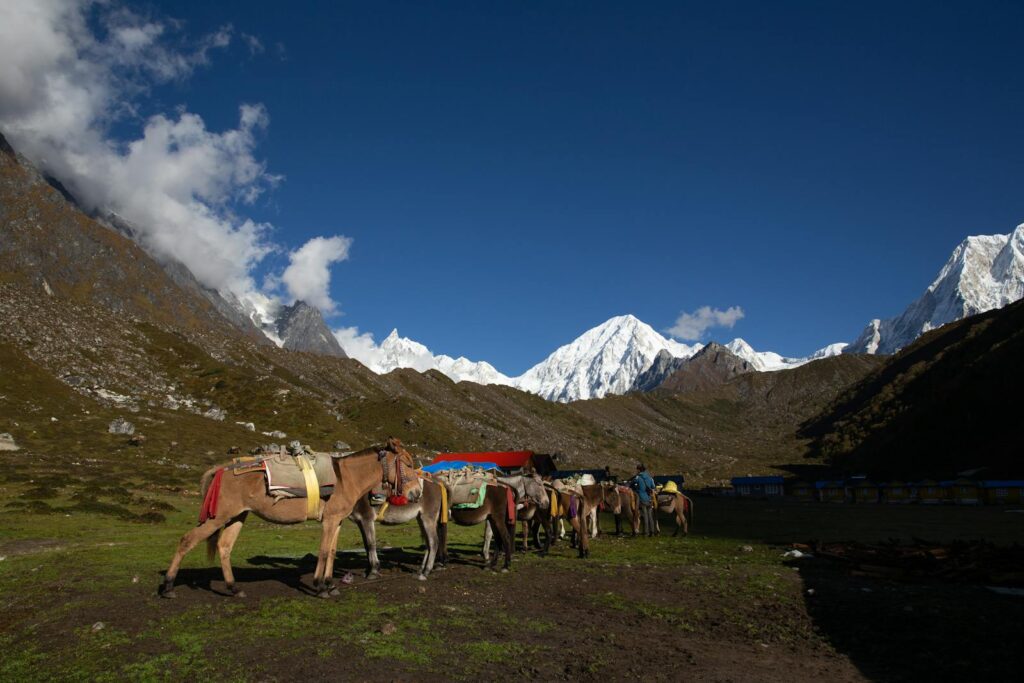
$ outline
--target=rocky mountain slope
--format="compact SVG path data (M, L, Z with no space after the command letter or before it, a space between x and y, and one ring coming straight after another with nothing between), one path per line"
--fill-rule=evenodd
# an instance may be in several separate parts
M1008 235L971 236L958 245L935 279L922 296L897 317L885 320L876 319L870 322L858 339L845 350L852 353L868 353L891 354L910 344L921 334L950 322L1005 306L1024 297L1024 223Z
M850 471L863 471L877 477L949 477L966 470L978 470L984 478L1018 477L1021 471L1020 405L1016 402L1024 376L1024 301L968 318L926 333L839 397L824 413L804 426L801 435L814 438L814 453Z
M290 306L283 306L276 320L276 331L282 347L290 350L307 352L346 358L346 353L325 323L320 311L302 301L297 301Z
M743 374L756 371L751 364L733 353L727 348L715 342L711 342L684 362L663 380L656 388L676 393L688 393L713 389Z

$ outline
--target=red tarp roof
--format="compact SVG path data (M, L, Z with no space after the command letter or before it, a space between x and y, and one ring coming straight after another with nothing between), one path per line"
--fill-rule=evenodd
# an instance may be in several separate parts
M515 451L511 452L486 452L464 453L446 453L437 455L431 464L445 461L462 460L472 462L490 462L502 467L522 467L533 455L533 451Z

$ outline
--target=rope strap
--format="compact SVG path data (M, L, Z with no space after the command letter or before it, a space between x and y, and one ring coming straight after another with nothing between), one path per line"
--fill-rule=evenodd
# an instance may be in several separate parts
M315 471L307 456L303 454L294 456L297 464L303 476L306 489L306 519L313 520L319 518L320 496L320 491L318 482Z

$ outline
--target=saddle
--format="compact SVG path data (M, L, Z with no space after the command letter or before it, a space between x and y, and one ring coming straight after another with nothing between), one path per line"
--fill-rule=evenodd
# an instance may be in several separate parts
M673 502L677 494L673 493L658 493L656 497L656 502L659 507L666 507L672 505Z
M434 475L434 479L448 490L449 498L449 503L452 508L478 508L483 504L486 494L487 486L497 484L497 480L493 473L469 468L458 470L451 470L438 473Z
M262 470L266 480L268 493L276 498L307 498L307 517L313 519L319 517L318 508L321 500L330 497L336 482L331 453L316 453L307 448L293 454L282 448L279 452L235 458L226 468L236 476Z

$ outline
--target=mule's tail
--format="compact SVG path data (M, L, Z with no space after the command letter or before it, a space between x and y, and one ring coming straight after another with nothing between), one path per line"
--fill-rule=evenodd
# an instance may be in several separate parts
M201 499L205 501L209 492L209 489L219 468L215 468L208 469L203 475L200 482L200 491ZM210 562L217 556L217 549L220 533L219 529L207 538L207 557Z
M694 506L692 501L693 500L683 494L684 502L684 512L686 515L689 523L692 524L694 520Z

